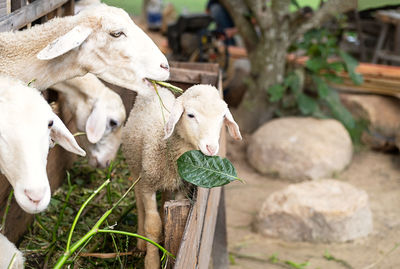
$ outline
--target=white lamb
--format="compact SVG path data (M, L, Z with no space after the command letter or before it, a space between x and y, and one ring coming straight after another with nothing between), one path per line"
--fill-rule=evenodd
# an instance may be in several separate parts
M89 72L108 82L128 89L135 90L133 85L138 81L148 78L156 80L166 80L169 76L169 66L166 58L150 38L134 23L126 12L119 8L111 7L104 4L99 4L81 11L80 13L74 16L53 19L48 22L23 31L9 32L0 33L0 72L19 79L27 83L33 80L32 85L41 91L55 84L78 76L82 76Z
M14 193L16 200L23 210L29 213L37 213L44 210L47 206L50 200L51 193L46 171L47 156L49 148L54 142L59 144L67 150L74 153L84 156L86 154L77 144L73 136L36 89L26 86L22 82L6 77L0 76L0 170L6 177L14 189Z
M61 95L70 111L72 111L77 128L80 132L86 132L86 136L78 137L80 143L86 151L88 155L90 165L103 168L108 166L115 157L121 143L122 127L126 117L125 107L120 96L116 93L107 87L95 76L90 73L82 77L78 77L52 86L51 88L62 93Z
M237 140L241 139L239 128L232 116L226 104L220 97L216 88L208 85L197 85L191 87L179 97L175 98L167 89L159 88L159 93L164 105L168 109L162 108L167 121L165 125L158 97L155 92L146 95L138 94L135 104L123 129L123 140L122 149L135 179L140 175L141 179L135 189L135 194L138 211L138 233L158 242L160 241L162 225L156 202L156 191L175 191L183 189L183 183L177 172L176 161L184 152L195 149L199 149L206 155L212 156L218 154L220 133L223 123L227 126L231 136ZM160 264L158 249L152 245L143 241L138 241L138 248L142 250L146 249L145 268L159 268Z
M24 260L25 260L21 251L16 248L14 244L9 241L4 235L0 233L0 268L3 269L9 268L12 269L20 269L24 268ZM9 266L13 260L13 266L9 267Z

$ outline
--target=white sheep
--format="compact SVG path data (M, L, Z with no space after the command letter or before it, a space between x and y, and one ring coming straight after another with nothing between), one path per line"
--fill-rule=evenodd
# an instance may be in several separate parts
M23 269L24 267L24 262L25 260L23 255L21 251L16 248L14 244L7 239L4 235L0 233L0 268L4 269L8 268L13 269ZM13 266L9 267L9 266L13 260Z
M218 154L220 132L223 124L227 125L230 135L240 141L241 135L238 126L234 120L226 104L220 97L216 88L208 85L197 85L191 87L179 97L175 98L167 89L159 88L159 93L165 107L161 110L159 99L155 92L146 95L138 94L135 104L123 129L122 149L134 178L142 177L135 189L135 194L138 211L138 233L158 242L160 241L162 225L156 202L156 190L173 191L182 190L183 183L177 172L176 161L184 152L195 149L199 149L206 155L212 156ZM145 268L159 268L160 264L158 249L152 245L143 241L138 241L138 248L142 250L146 249ZM164 125L163 113L168 120Z
M150 38L134 23L126 12L119 8L111 7L104 4L101 4L82 10L78 15L53 19L41 25L37 25L27 30L0 33L0 73L14 77L27 83L33 80L32 85L41 91L55 84L78 76L82 76L89 72L108 82L128 89L135 90L133 85L138 81L148 78L156 80L166 80L169 76L169 66L166 58Z
M14 189L14 193L16 200L22 209L29 213L36 213L44 210L47 206L50 200L51 193L46 171L47 157L49 148L54 142L59 144L67 150L74 153L84 156L85 153L76 142L73 136L36 89L27 86L17 80L7 77L0 76L0 170L6 177Z
M103 168L108 166L110 162L114 159L121 143L122 127L126 117L125 107L120 96L116 93L107 87L95 76L90 73L82 77L78 77L52 86L51 88L62 93L61 97L74 116L74 120L79 131L86 132L86 136L78 137L81 145L86 151L88 155L90 165Z

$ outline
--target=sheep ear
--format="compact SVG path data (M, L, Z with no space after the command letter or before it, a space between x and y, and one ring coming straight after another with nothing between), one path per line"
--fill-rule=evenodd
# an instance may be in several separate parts
M80 26L78 25L64 35L59 37L55 40L49 44L37 54L37 58L41 60L48 60L53 59L68 52L69 51L81 45L87 38L92 32L92 28L88 27Z
M50 132L50 136L52 140L60 145L65 149L73 153L77 154L81 156L85 156L86 152L81 148L79 146L76 141L74 137L63 123L59 118L58 116L53 113L53 125L51 128Z
M104 110L100 108L97 102L96 102L92 111L90 115L87 120L85 130L86 130L86 134L89 141L89 142L94 144L100 141L106 129L107 121L107 116L104 112Z
M235 122L231 113L228 108L226 115L225 113L224 122L227 127L228 127L228 131L231 136L232 137L236 140L242 140L242 137L240 132L239 127L236 122Z
M164 139L165 139L169 138L172 134L174 130L176 124L179 120L184 110L182 102L178 97L175 101L168 120L164 127L164 132L165 134Z

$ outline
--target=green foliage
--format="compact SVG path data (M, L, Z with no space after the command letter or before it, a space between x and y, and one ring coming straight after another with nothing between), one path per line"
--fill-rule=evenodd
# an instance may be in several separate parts
M178 167L178 172L181 178L197 186L207 188L211 188L221 186L229 183L235 180L240 180L237 176L236 170L232 164L228 159L217 156L207 156L197 150L192 150L185 153L181 155L177 161Z
M347 72L352 81L357 85L363 83L363 79L361 75L354 71L359 63L351 56L339 48L337 40L335 36L325 29L313 29L305 34L301 40L293 45L290 50L292 52L301 53L308 58L304 66L288 66L288 72L283 82L278 84L272 85L268 90L270 102L279 102L281 108L277 113L278 115L295 114L299 114L323 118L328 117L332 117L340 121L348 130L354 141L358 141L360 133L359 129L362 128L354 119L352 115L341 103L338 93L328 85L334 83L339 84L343 82L342 78L339 75L340 72Z

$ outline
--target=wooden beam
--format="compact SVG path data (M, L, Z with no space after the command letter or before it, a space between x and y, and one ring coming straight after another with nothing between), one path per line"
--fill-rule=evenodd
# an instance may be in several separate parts
M191 206L190 202L187 198L183 200L173 200L165 202L164 207L164 247L170 252L174 255L177 256L182 238ZM172 259L170 259L167 268L173 268L174 262Z
M38 0L23 7L8 15L4 16L0 22L0 31L6 31L15 30L23 27L29 23L45 15L51 11L56 9L66 3L69 0Z

